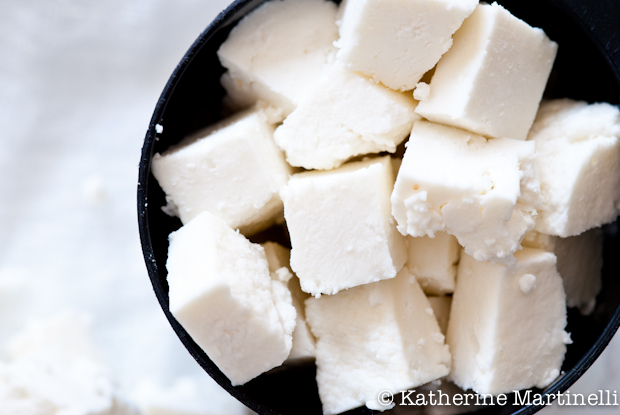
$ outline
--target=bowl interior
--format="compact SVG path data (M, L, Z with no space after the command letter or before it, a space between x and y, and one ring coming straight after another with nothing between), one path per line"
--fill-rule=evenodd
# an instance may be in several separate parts
M168 309L168 292L166 264L168 241L168 234L182 226L180 221L163 213L160 207L166 204L165 195L149 171L153 153L161 152L187 135L222 118L221 103L224 92L218 81L224 70L217 59L216 51L236 22L263 0L241 0L234 3L211 24L192 46L170 79L157 106L146 137L141 161L138 194L139 223L144 254L154 290L169 321L183 343L199 364L221 385L249 407L261 414L321 414L321 406L315 381L315 367L311 365L283 369L264 374L242 386L233 387L227 379L173 318ZM543 28L549 37L559 43L559 50L545 94L548 99L565 97L592 102L605 101L617 105L619 97L620 61L615 62L617 70L614 74L614 61L599 47L614 29L604 25L588 34L586 16L576 8L592 2L524 0L497 1L531 26ZM553 393L566 390L589 367L609 341L620 322L620 280L617 276L620 269L620 242L617 223L606 227L604 254L603 287L592 315L585 317L573 309L569 309L567 331L572 333L573 344L569 346L563 366L563 375L544 391ZM488 414L532 413L541 408L510 405L484 408L480 413ZM365 408L349 411L353 414L375 413ZM163 125L163 132L157 133L155 124ZM615 48L620 48L617 37ZM616 5L616 11L620 11L620 5Z

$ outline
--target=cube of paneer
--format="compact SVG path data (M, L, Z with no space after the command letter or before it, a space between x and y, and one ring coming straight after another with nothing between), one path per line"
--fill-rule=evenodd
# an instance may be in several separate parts
M429 295L439 295L452 293L454 291L456 272L461 248L456 237L445 232L436 232L433 239L428 236L413 237L407 235L408 256L406 265L411 273L415 275L425 293Z
M459 265L456 288L453 298L447 335L447 339L453 358L453 364L449 379L465 390L471 389L480 394L500 394L535 386L543 389L559 376L566 349L566 344L571 342L569 334L564 331L567 322L566 315L565 296L561 278L556 270L556 257L552 253L530 248L525 248L515 254L518 262L511 266L478 261L463 252Z
M370 77L375 81L395 90L405 91L412 90L425 73L434 67L441 57L452 46L452 35L461 25L464 19L472 13L479 0L412 0L408 1L396 0L360 0L345 2L340 29L340 38L336 44L340 49L337 57L352 70L360 72Z
M287 362L295 364L314 359L315 355L315 340L307 324L305 316L305 308L304 301L310 296L301 290L299 280L292 272L290 268L290 250L274 242L267 242L262 244L268 261L270 273L273 280L280 281L285 284L290 291L292 298L292 303L296 311L296 324L292 336L292 347Z
M402 234L415 236L432 235L440 231L446 231L456 237L467 253L479 260L511 264L515 262L513 255L520 247L520 243L526 232L533 228L537 209L540 203L540 192L534 169L534 146L532 142L508 139L489 139L463 130L424 121L416 121L396 181L392 197L392 212L398 223L398 229Z
M234 116L200 133L197 138L192 136L161 154L154 154L152 165L153 174L166 194L168 201L174 205L182 222L186 224L203 211L207 211L223 220L227 225L247 235L267 227L282 214L282 203L279 196L279 190L288 180L291 170L273 140L274 125L269 110L258 108L251 111Z
M557 52L557 44L549 39L541 29L531 27L526 23L512 15L499 4L480 4L453 36L453 44L449 51L440 59L430 84L430 96L418 105L416 112L429 120L469 130L482 135L499 138L525 139L534 119Z
M274 137L277 143L285 152L288 163L294 166L310 169L333 169L355 156L386 151L393 153L398 145L408 136L414 121L420 118L413 112L416 104L411 95L393 91L343 67L339 64L334 64L324 75L299 105L276 130Z
M242 235L228 227L224 222L207 212L203 212L190 222L171 234L167 261L170 307L171 313L222 372L228 377L233 385L243 384L264 372L283 363L290 353L296 315L289 290L271 279L264 250L260 245L252 244Z
M589 229L614 221L620 212L620 112L617 107L606 103L589 104L565 99L542 102L535 122L527 139L535 142L538 155L536 165L540 179L543 204L536 222L536 230L542 233L564 237L577 235Z
M332 171L305 172L294 175L280 193L285 206L284 213L291 239L291 267L299 278L302 290L313 295L330 294L359 285L395 277L406 261L406 247L405 238L399 234L390 213L390 195L394 180L389 156L348 164Z
M592 312L596 304L596 297L602 286L601 272L603 263L603 232L599 227L576 236L565 238L542 234L535 231L528 232L522 242L523 246L541 249L555 254L557 258L557 269L563 281L568 307L577 307L583 315L587 315Z
M447 375L450 369L451 357L429 303L416 280L405 268L395 278L353 288L334 295L306 299L306 315L312 331L317 340L316 352L317 378L319 393L325 414L336 414L365 404L372 409L387 409L377 402L379 392L388 391L394 394L406 389L410 389Z
M228 79L222 83L234 100L242 96L247 104L247 98L257 97L289 113L295 108L319 77L330 61L330 55L336 51L333 43L339 37L336 22L337 7L333 2L324 0L274 0L265 3L246 16L236 25L218 51L220 61L229 71Z

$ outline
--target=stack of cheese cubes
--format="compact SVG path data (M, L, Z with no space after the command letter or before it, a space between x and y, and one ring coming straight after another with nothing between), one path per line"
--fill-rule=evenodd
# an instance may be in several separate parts
M533 28L496 4L478 4L478 0L349 0L339 6L327 0L270 0L239 21L217 53L226 71L221 80L227 92L224 104L237 114L154 157L151 169L169 200L166 209L180 216L184 227L171 234L167 266L171 312L235 386L282 364L316 360L319 392L325 414L336 414L362 405L383 410L377 394L382 391L396 393L445 377L463 388L490 395L550 384L559 374L570 335L566 331L566 305L591 313L600 284L602 237L597 227L615 220L620 210L620 114L617 107L564 100L540 102L558 47L541 29ZM258 246L247 238L271 226L286 226L292 251L272 241ZM391 156L406 140L403 161Z

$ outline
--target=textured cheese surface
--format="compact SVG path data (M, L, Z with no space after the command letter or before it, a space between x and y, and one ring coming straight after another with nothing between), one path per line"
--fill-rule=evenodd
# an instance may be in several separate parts
M250 103L253 97L257 97L290 113L307 93L331 60L329 55L335 52L333 43L339 37L336 22L337 7L332 1L318 0L293 0L277 1L273 0L265 3L249 14L236 25L218 51L218 56L222 65L228 69L230 79L223 84L234 102Z
M557 258L557 269L563 280L568 307L578 307L581 313L587 315L592 312L596 304L596 297L602 286L601 274L603 262L603 230L596 228L576 236L564 238L539 233L535 231L529 231L521 245L545 250L554 253Z
M413 89L425 73L435 66L441 57L452 45L452 35L460 26L465 18L471 14L479 0L415 0L411 1L395 0L379 1L371 0L347 1L343 10L340 37L336 44L340 49L336 56L352 70L361 72L391 89L405 91Z
M446 334L449 320L452 297L450 296L428 296L427 298L430 304L434 314L438 322L440 328L443 334Z
M430 120L466 129L489 137L502 137L525 140L534 119L557 52L557 44L551 41L541 29L531 27L521 20L513 16L500 5L480 4L453 36L454 42L452 47L439 61L430 85L430 97L420 103L415 112Z
M291 171L273 140L273 126L270 114L259 108L230 118L204 131L199 138L189 137L177 146L153 157L152 170L154 175L177 211L179 217L185 225L203 211L207 211L223 220L226 224L247 234L268 226L282 211L282 203L279 197L279 190L287 181Z
M454 291L456 271L460 253L460 246L456 237L445 232L436 232L433 239L428 236L415 237L407 236L408 256L406 264L411 274L415 275L422 288L426 294L435 295L448 294Z
M404 268L395 278L353 288L334 295L307 299L306 304L306 313L312 331L317 339L317 381L324 414L336 414L365 404L374 409L380 408L377 401L378 393L386 390L394 393L416 387L446 375L450 368L450 353L442 335L429 303L414 277Z
M390 214L390 193L393 187L394 180L389 156L347 164L333 171L306 172L294 175L280 193L284 204L284 212L292 244L291 267L299 278L302 290L313 295L334 294L343 289L394 277L406 261L406 240L396 229L396 225Z
M264 249L258 245L250 243L247 239L207 212L203 213L171 235L167 261L170 307L170 311L193 339L234 385L243 384L264 372L283 363L290 352L296 313L288 289L279 281L272 281Z
M291 351L287 359L287 363L296 363L315 358L315 340L307 324L305 316L305 308L304 301L310 296L301 290L299 279L293 274L289 264L290 260L290 250L274 242L267 242L262 244L267 258L272 279L286 282L292 298L292 303L296 311L296 324L292 336L292 346Z
M540 179L543 205L536 223L536 230L542 233L565 237L577 235L587 230L615 220L620 211L620 112L617 107L606 103L588 104L567 99L543 101L527 139L535 142L538 156L536 165Z
M354 156L385 151L393 153L398 145L407 137L415 120L421 118L413 112L416 104L411 95L393 91L343 67L335 63L318 82L293 113L289 115L277 129L274 135L276 142L286 153L286 158L289 164L308 169L333 169Z
M532 387L544 388L552 382L559 374L570 337L564 330L566 323L565 296L561 278L556 270L556 257L552 253L530 248L525 248L515 254L518 262L511 266L478 261L463 253L460 260L456 288L453 298L447 336L447 341L453 356L453 365L449 378L463 389L471 389L480 394L499 394Z
M489 139L463 130L418 120L414 126L392 194L392 212L398 223L398 228L401 233L414 236L433 235L440 231L446 231L456 237L467 253L480 261L491 261L509 264L516 262L512 254L520 248L520 243L526 232L533 228L537 209L540 203L540 192L533 165L535 156L533 142L507 139Z

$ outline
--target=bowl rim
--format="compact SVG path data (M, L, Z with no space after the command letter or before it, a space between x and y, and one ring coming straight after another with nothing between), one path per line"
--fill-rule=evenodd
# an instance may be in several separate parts
M204 352L200 353L193 350L193 340L171 314L168 307L168 293L164 291L158 281L159 271L155 258L148 222L148 189L154 145L157 139L159 124L163 125L162 119L170 99L183 75L201 49L221 27L233 22L237 15L267 0L235 0L212 21L188 49L168 80L158 100L146 133L141 153L137 191L138 224L142 250L151 284L160 305L170 324L188 351L201 367L224 389L242 403L261 414L280 415L275 411L266 407L240 389L231 385L230 381L222 374ZM614 17L620 16L620 1L610 1L584 2L577 0L547 0L553 5L565 11L569 17L574 20L593 42L604 57L620 86L620 48L613 48L613 42L605 42L604 38L615 35L620 44L620 30L615 29ZM571 370L548 387L542 396L566 392L592 365L607 346L620 326L620 305L618 305L609 322L594 344L582 357ZM518 409L511 415L530 415L547 406L531 404ZM602 30L594 31L601 27L592 25L593 15L606 17Z

